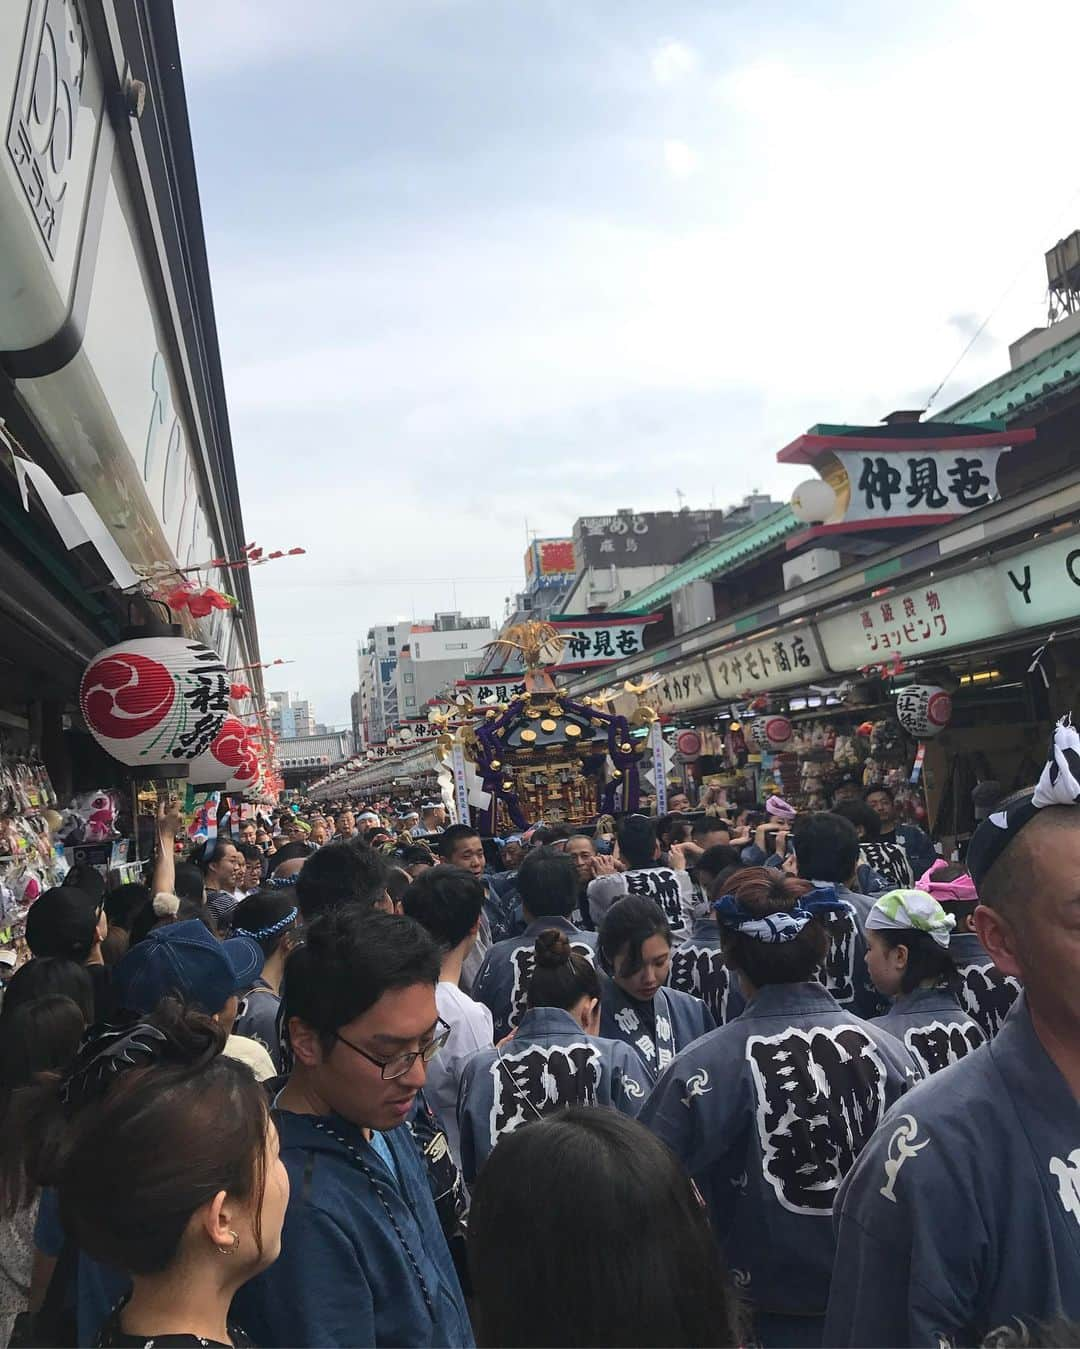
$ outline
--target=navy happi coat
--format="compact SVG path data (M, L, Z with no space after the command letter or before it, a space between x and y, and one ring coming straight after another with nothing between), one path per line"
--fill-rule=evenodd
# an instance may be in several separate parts
M651 1078L636 1053L622 1042L587 1035L568 1012L553 1007L526 1010L513 1040L497 1050L478 1052L467 1062L459 1091L458 1110L463 1172L469 1183L500 1137L539 1117L571 1105L610 1106L632 1116L639 1112L651 1087Z
M804 1317L820 1316L825 1312L833 1263L832 1203L844 1178L890 1108L919 1077L919 1069L902 1045L879 1027L851 1016L817 982L763 987L738 1018L684 1050L658 1081L642 1113L641 1120L676 1153L703 1192L717 1239L724 1245L736 1284L758 1311Z
M1080 1104L1038 1039L1023 995L995 1039L957 1064L922 1083L893 1108L843 1185L835 1208L837 1270L825 1324L824 1343L841 1346L964 1346L984 1343L997 1329L1080 1318Z

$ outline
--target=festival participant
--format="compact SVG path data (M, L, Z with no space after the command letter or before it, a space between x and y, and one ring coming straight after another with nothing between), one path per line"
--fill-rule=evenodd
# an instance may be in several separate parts
M860 855L856 875L856 887L858 892L872 898L892 888L912 888L913 880L910 863L902 846L898 843L884 843L880 841L881 821L875 810L860 798L835 803L831 813L851 821L856 830L860 844Z
M237 1288L276 1259L288 1188L264 1094L245 1067L221 1053L225 1033L208 1018L167 1003L154 1015L122 1028L100 1027L90 1033L63 1083L42 1085L33 1104L39 1135L33 1149L32 1172L56 1188L63 1225L85 1258L131 1275L131 1290L102 1325L95 1343L104 1346L200 1345L245 1346L251 1342L230 1320L229 1308Z
M640 1117L673 1150L703 1191L716 1235L728 1251L738 1285L754 1306L760 1343L781 1346L820 1344L833 1262L831 1209L840 1181L889 1108L920 1074L912 1058L891 1036L840 1007L816 978L830 940L820 918L840 904L831 886L819 889L769 868L750 868L732 875L715 906L727 964L737 972L748 1004L740 1017L683 1050L659 1080Z
M943 1069L983 1045L987 1039L975 1022L963 1011L951 986L956 973L950 951L950 935L956 922L932 896L917 890L896 890L877 899L866 921L867 967L878 992L894 1000L889 1011L874 1022L903 1042L926 1076Z
M438 833L445 829L447 823L446 808L443 804L432 801L424 801L421 808L421 824L425 835Z
M894 795L890 788L882 785L868 789L864 795L865 802L878 814L882 826L878 841L882 843L898 843L904 850L910 863L912 876L920 876L931 866L938 855L928 835L915 824L898 821Z
M292 955L284 978L282 1015L291 1040L294 1067L275 1104L282 1158L293 1182L278 1265L240 1291L233 1310L259 1346L468 1346L473 1341L462 1295L431 1194L422 1156L404 1124L425 1081L425 1067L445 1041L447 1031L438 1018L434 991L442 963L437 946L416 922L346 906L329 911L308 930L306 944Z
M220 931L227 931L233 910L239 901L236 894L243 881L246 863L244 857L229 838L220 836L208 840L196 849L189 859L203 874L206 892L206 903L211 917Z
M563 1110L505 1136L482 1169L476 1183L469 1225L469 1254L476 1294L478 1343L491 1349L535 1345L572 1345L587 1349L605 1349L609 1346L686 1346L692 1349L743 1344L735 1299L695 1190L671 1154L634 1120L615 1111L581 1106Z
M356 819L357 830L361 837L364 837L374 829L382 828L382 822L378 814L371 810L364 810Z
M174 997L210 1016L226 1033L224 1053L245 1063L259 1081L274 1077L277 1072L267 1050L253 1040L233 1034L241 992L251 987L263 966L263 954L256 942L243 935L221 942L197 919L175 922L154 929L124 957L115 969L116 1003L118 1010L150 1015L165 997Z
M691 928L694 899L694 887L678 847L672 849L673 867L662 865L655 821L639 814L623 818L618 827L618 858L626 869L598 875L588 888L588 904L593 921L600 928L608 911L616 901L628 895L651 899L659 904L664 913L671 933L680 938L688 934Z
M669 814L686 814L692 809L688 795L681 788L677 788L673 791L669 790L667 803Z
M860 1159L836 1201L837 1263L845 1277L834 1282L826 1325L826 1342L837 1345L976 1345L1005 1325L1032 1327L1064 1317L1080 1319L1080 1162L1077 1145L1080 1129L1080 960L1076 939L1076 878L1080 871L1080 738L1066 720L1055 729L1049 763L1035 789L1004 802L974 833L966 858L980 898L974 920L980 939L1001 971L1021 980L1025 988L998 1035L987 1046L922 1085L888 1118Z
M338 812L334 821L334 833L335 841L347 841L356 835L356 819L354 813L351 809L345 808Z
M598 946L603 966L601 1036L631 1044L652 1076L662 1072L679 1051L715 1027L715 1020L700 998L665 987L671 963L672 935L663 911L653 900L631 895L611 906L600 929Z
M577 868L570 858L550 847L542 847L529 852L517 874L525 927L520 936L507 938L489 949L472 985L471 996L489 1009L493 1019L496 1040L501 1039L517 1026L526 1006L529 981L533 971L536 939L542 931L553 928L563 932L584 958L591 959L596 945L596 936L580 929L570 920L577 903L578 887Z
M56 993L30 999L20 998L12 1005L6 996L0 1016L0 1139L19 1126L13 1106L19 1094L40 1080L41 1075L65 1071L75 1055L87 1023L87 1010L69 997ZM0 1341L9 1343L16 1316L28 1308L34 1247L33 1237L39 1198L37 1188L25 1175L21 1166L8 1165L10 1142L0 1142ZM68 961L34 960L25 969L38 965L67 966L67 978L86 979L84 970ZM86 1006L92 1004L87 986Z
M107 934L101 945L103 963L108 966L115 965L128 949L132 924L137 914L151 899L149 888L144 884L133 882L114 887L105 894L104 911L108 926Z
M822 981L836 1001L864 1018L872 1018L886 1010L885 1001L871 983L865 961L866 947L864 925L873 901L853 889L859 857L859 841L854 825L836 814L818 812L798 817L793 835L798 875L816 886L832 885L843 907L823 915L830 940Z
M34 957L49 957L72 960L86 968L94 988L95 1020L105 1017L112 1008L112 969L104 964L101 949L108 930L104 909L104 893L98 900L71 884L44 891L31 906L26 918L25 931L27 945Z
M588 904L587 892L590 884L597 874L595 862L597 853L594 841L590 836L582 834L573 834L566 840L563 850L574 863L577 875L578 887L578 901L576 907L577 916L574 920L577 926L587 931L595 930Z
M297 902L305 925L332 908L347 904L357 904L365 908L380 908L387 911L392 907L386 891L388 867L383 856L359 840L330 844L320 849L307 859L296 881Z
M6 984L0 1009L0 1018L14 1010L23 1003L46 997L59 996L67 997L79 1006L86 1024L91 1024L95 1019L94 987L86 967L68 959L49 957L35 957L18 968Z
M718 816L704 815L692 821L691 841L702 854L712 848L730 844L734 832L728 821Z
M919 881L919 888L931 894L957 922L950 941L950 955L956 968L951 985L961 1007L976 1021L986 1038L991 1039L996 1035L1021 991L1020 981L998 969L980 941L974 926L974 913L979 899L967 867L939 859Z
M573 948L566 932L550 927L536 935L525 1009L512 1041L476 1054L464 1065L458 1107L463 1174L468 1184L500 1139L522 1125L570 1105L607 1105L636 1116L651 1087L651 1079L637 1054L624 1042L600 1038L600 982L593 962Z
M330 836L325 822L320 819L316 819L312 824L307 841L316 847L321 847L327 844L330 840Z
M439 1016L450 1028L450 1033L439 1053L428 1065L425 1095L442 1124L455 1161L460 1166L460 1147L457 1120L458 1093L464 1064L475 1052L490 1048L494 1039L490 1009L466 995L460 988L462 966L476 938L484 900L483 887L475 877L461 869L443 865L425 870L410 886L403 897L403 912L422 925L438 944L443 955L436 992L436 1004Z
M741 1014L745 1002L736 980L723 959L721 932L712 909L712 900L716 895L715 886L721 879L740 869L739 849L729 844L719 844L705 851L698 860L692 872L700 899L696 908L691 933L672 950L668 988L690 994L702 1000L719 1026Z
M398 853L400 864L414 881L420 874L436 865L436 859L423 841L409 847L400 849Z
M281 888L259 891L242 901L233 914L233 935L248 937L258 945L264 955L262 969L249 986L241 992L233 1033L252 1040L266 1049L278 1074L283 1070L280 1039L277 1027L281 985L287 960L300 939L298 907L293 894Z
M241 881L236 892L241 900L259 889L262 882L265 865L265 860L262 853L254 843L241 843L237 845L244 862L244 869Z
M445 864L462 868L470 873L485 887L485 902L476 940L464 963L462 974L461 985L466 992L471 992L476 977L491 946L509 935L512 919L512 908L504 903L491 886L485 874L486 862L482 840L478 832L469 825L457 824L449 827L435 841L440 860Z

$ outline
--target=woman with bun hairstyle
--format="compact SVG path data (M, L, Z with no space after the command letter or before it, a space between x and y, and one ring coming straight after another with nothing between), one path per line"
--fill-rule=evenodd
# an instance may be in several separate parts
M832 886L814 887L808 882L765 867L744 869L730 877L715 904L726 964L737 973L748 1004L740 1016L681 1052L657 1083L640 1117L676 1154L704 1193L715 1234L728 1251L735 1281L755 1308L758 1340L764 1345L803 1346L821 1344L835 1248L831 1212L839 1186L890 1107L921 1075L912 1057L893 1036L842 1008L819 981L829 942L826 919L843 903Z
M671 1063L677 1053L715 1027L715 1020L703 1000L689 993L667 987L671 966L673 937L663 910L653 899L631 895L612 904L600 925L599 948L604 975L602 982L601 1035L630 1044L653 1079Z
M132 1290L116 1304L92 1342L81 1325L78 1341L30 1339L31 1343L95 1343L101 1346L247 1346L248 1336L227 1321L235 1290L277 1258L289 1188L265 1094L244 1064L221 1054L226 1033L212 1020L167 998L151 1016L91 1028L66 1076L27 1093L23 1122L29 1176L54 1188L63 1229L78 1245L80 1286L86 1263L128 1273Z
M527 1008L512 1038L501 1042L495 1049L476 1053L465 1065L458 1101L462 1170L469 1183L500 1138L526 1124L565 1107L583 1105L610 1106L628 1115L637 1115L649 1090L649 1077L637 1055L622 1042L600 1038L600 980L592 963L572 946L567 933L553 927L538 934L534 946L535 967L528 986Z

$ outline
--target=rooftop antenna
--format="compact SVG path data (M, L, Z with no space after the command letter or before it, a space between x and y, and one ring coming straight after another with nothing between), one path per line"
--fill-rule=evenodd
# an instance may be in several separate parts
M678 509L681 511L684 505L686 494L680 489L676 489L676 495L678 503Z

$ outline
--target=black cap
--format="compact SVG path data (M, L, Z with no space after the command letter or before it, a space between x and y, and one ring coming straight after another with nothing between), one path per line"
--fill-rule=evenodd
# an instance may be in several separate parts
M101 912L101 904L76 886L61 886L43 892L29 909L26 921L26 941L34 957L61 957L83 963L91 953Z

